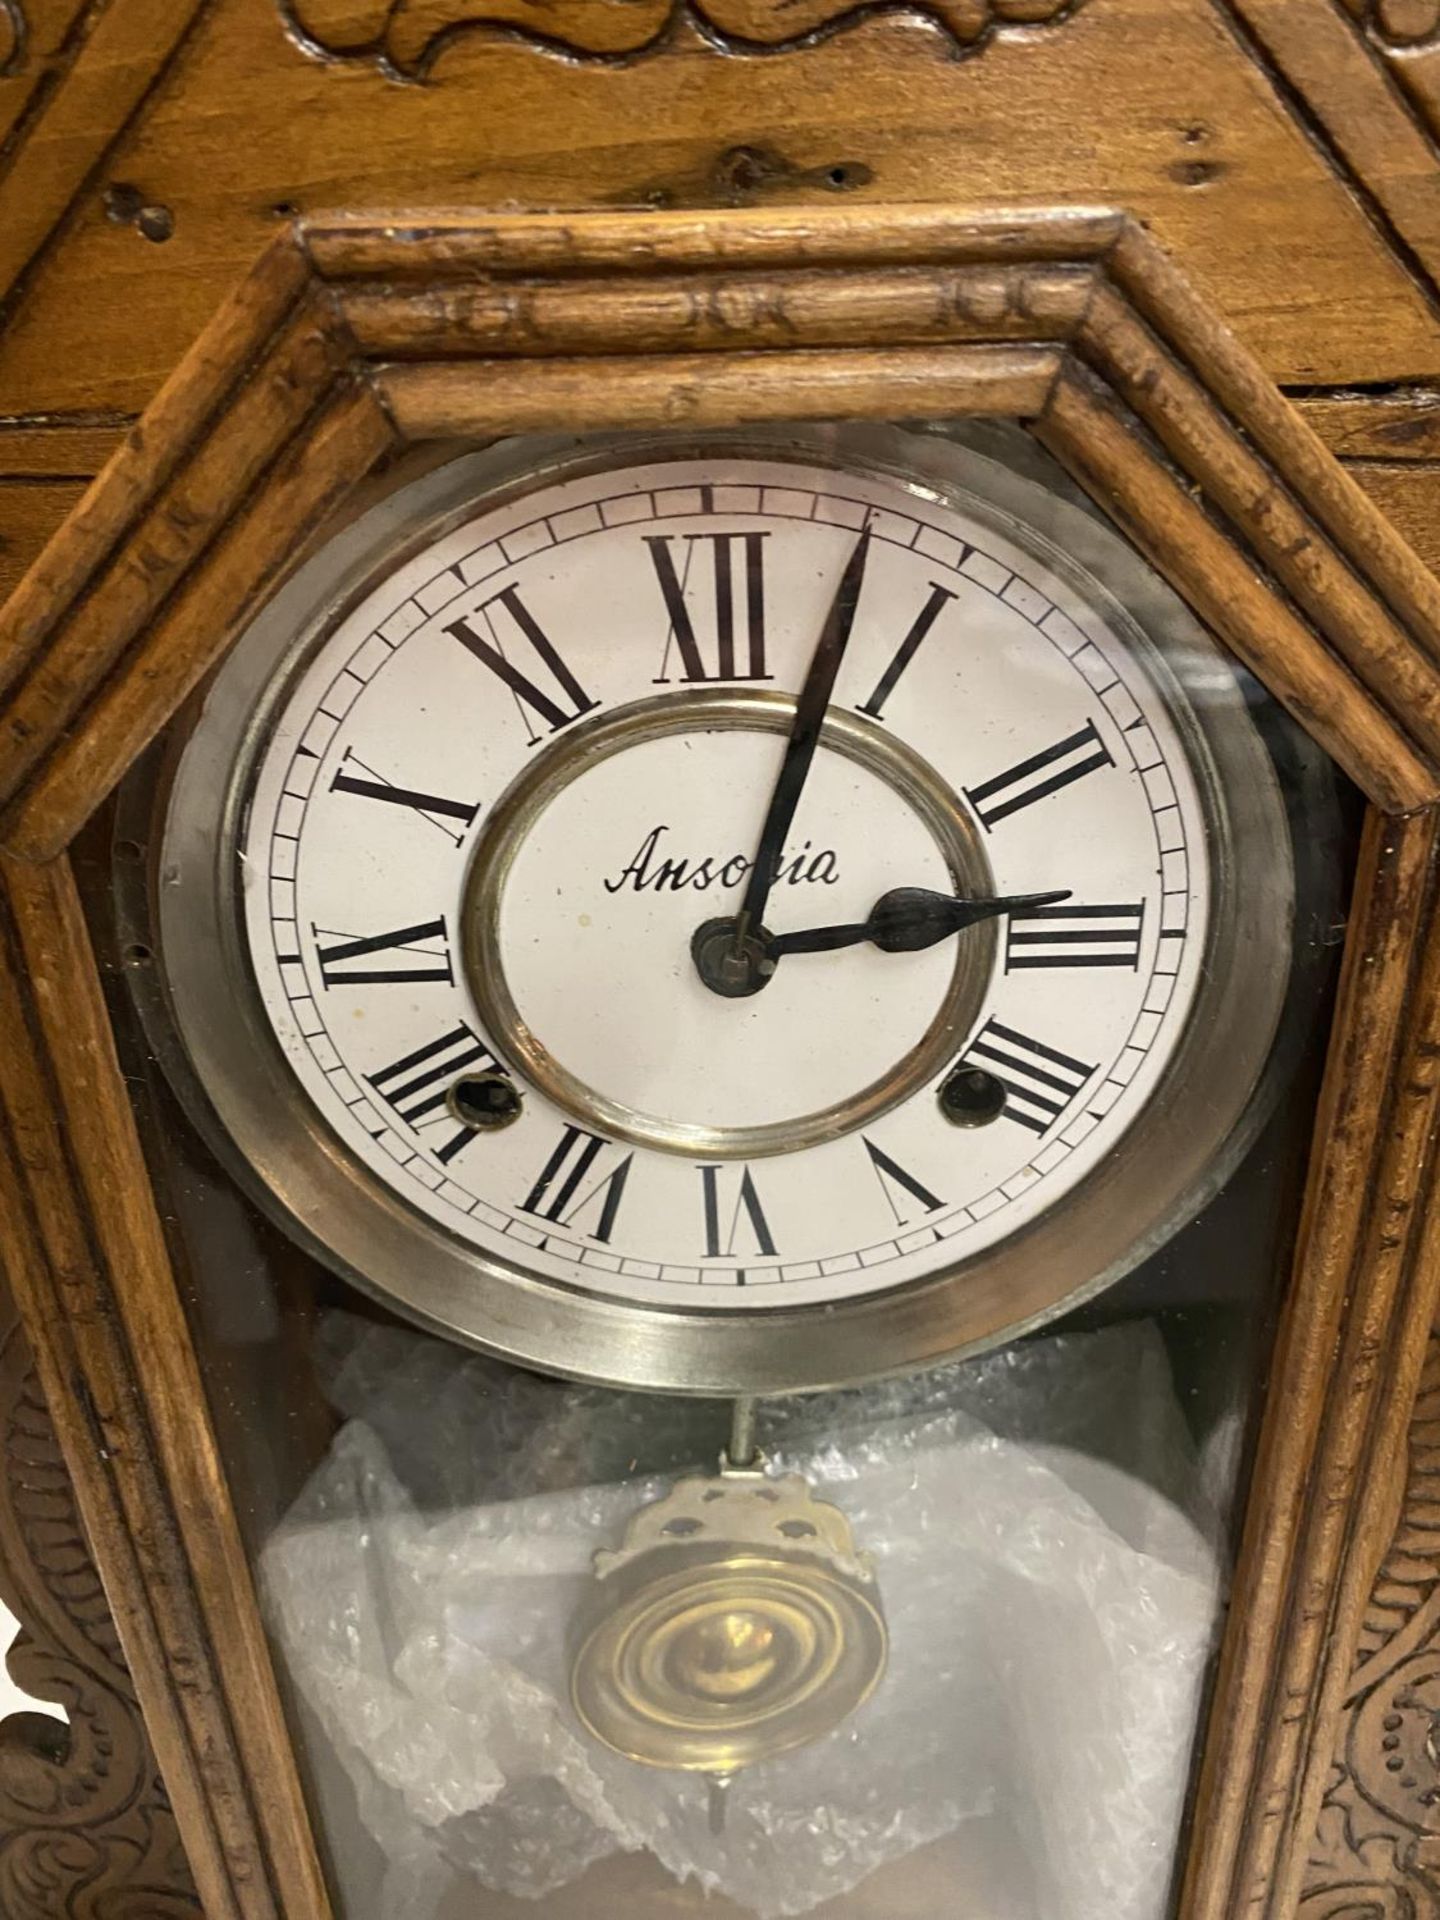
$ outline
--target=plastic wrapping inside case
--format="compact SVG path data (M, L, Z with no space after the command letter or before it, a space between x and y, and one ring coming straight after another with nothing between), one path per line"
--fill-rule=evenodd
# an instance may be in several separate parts
M649 1854L657 1893L631 1901L634 1914L731 1911L757 1915L931 1913L906 1899L907 1861L938 1844L968 1920L1158 1920L1165 1906L1202 1680L1217 1617L1222 1572L1213 1463L1197 1454L1182 1416L1162 1342L1149 1321L1046 1338L912 1380L767 1409L763 1436L774 1468L800 1472L843 1512L875 1564L892 1635L889 1667L873 1698L831 1736L738 1775L717 1833L704 1777L642 1768L590 1740L569 1707L570 1636L593 1584L592 1559L667 1482L624 1472L664 1454L685 1463L695 1408L538 1381L397 1329L368 1329L337 1315L327 1329L334 1401L351 1417L264 1557L271 1620L320 1736L349 1783L360 1829L347 1846L340 1801L328 1813L348 1914L362 1920L439 1920L512 1911L508 1896L530 1896L546 1914L612 1911L611 1894L585 1899L586 1874L609 1856Z

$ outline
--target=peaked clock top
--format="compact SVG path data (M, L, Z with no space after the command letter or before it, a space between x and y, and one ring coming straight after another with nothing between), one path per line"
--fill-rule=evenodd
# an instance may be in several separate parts
M56 854L215 662L293 560L367 474L406 444L556 429L731 425L790 419L1004 416L1025 421L1229 647L1382 808L1405 813L1440 796L1440 585L1137 224L1109 210L991 212L870 206L861 211L563 216L458 215L424 224L353 217L301 222L270 248L204 333L0 614L0 845L29 859Z

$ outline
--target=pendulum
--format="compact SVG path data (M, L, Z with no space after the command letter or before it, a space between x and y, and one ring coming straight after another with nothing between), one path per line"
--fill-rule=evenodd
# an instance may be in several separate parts
M770 1475L754 1440L754 1402L740 1400L718 1474L687 1476L632 1517L620 1548L596 1553L594 1593L577 1626L571 1681L572 1702L583 1725L600 1742L638 1764L710 1775L712 1830L723 1827L726 1792L740 1770L824 1737L867 1699L885 1671L887 1633L870 1557L856 1549L849 1523L839 1508L818 1499L802 1475Z

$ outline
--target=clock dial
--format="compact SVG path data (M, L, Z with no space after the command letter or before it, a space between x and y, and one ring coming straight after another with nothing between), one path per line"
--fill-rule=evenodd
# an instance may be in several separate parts
M379 566L270 679L229 762L237 928L251 1029L301 1091L310 1131L389 1212L480 1271L565 1296L720 1320L876 1300L939 1276L964 1276L1106 1184L1161 1106L1183 1132L1184 1063L1233 911L1233 861L1215 767L1182 679L1119 604L1040 539L978 500L879 469L729 442L551 465L447 518ZM1208 1094L1194 1127L1232 1126L1256 1075L1279 1000L1273 984L1221 1103ZM1120 1239L1139 1243L1177 1198L1162 1179ZM1287 936L1286 874L1266 896ZM1094 1281L1083 1271L1056 1280L1057 1298ZM1211 683L1227 670L1195 635ZM1231 688L1228 727L1250 727Z
M1113 628L1063 611L1056 582L980 523L883 477L720 455L615 468L542 485L428 546L348 612L287 697L257 770L245 841L247 938L268 1019L308 1094L349 1151L451 1233L535 1271L634 1300L746 1307L817 1301L895 1285L1010 1236L1086 1177L1143 1110L1185 1026L1204 949L1209 890L1203 807L1166 695ZM864 919L881 894L902 885L969 897L1051 891L1063 897L907 953L856 946L777 959L761 990L737 999L709 990L691 958L696 928L741 907L802 684L862 528L870 544L826 726L773 872L765 925L775 934ZM517 1094L511 1125L472 1125L467 1088L487 1075L508 1075Z

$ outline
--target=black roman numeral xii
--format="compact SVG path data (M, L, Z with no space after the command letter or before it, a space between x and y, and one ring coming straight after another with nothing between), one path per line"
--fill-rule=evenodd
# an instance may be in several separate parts
M656 684L669 684L672 647L679 656L681 681L757 681L771 678L766 669L764 542L770 535L760 531L693 534L684 536L684 553L677 569L675 536L643 536L654 566L670 624ZM703 648L687 592L698 552L708 548L713 594L713 626ZM744 667L737 657L737 630L742 607L745 637Z

